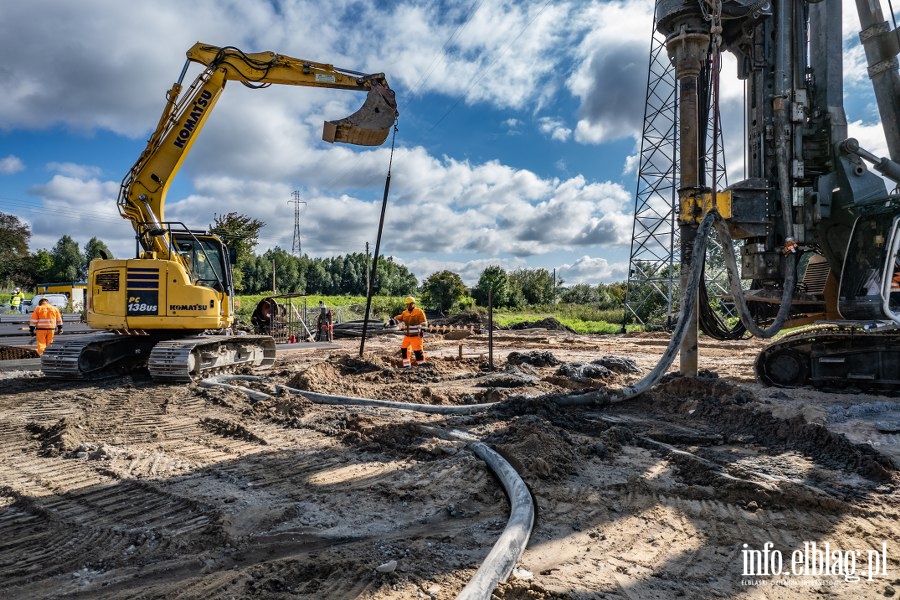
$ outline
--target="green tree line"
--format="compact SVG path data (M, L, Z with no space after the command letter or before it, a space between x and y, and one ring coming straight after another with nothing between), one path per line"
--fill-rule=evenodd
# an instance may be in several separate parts
M209 229L218 235L236 252L235 281L238 293L248 295L274 293L299 293L328 296L365 296L371 279L374 293L381 296L418 295L421 306L443 312L488 305L489 296L495 308L521 309L530 306L548 306L558 302L596 306L602 310L619 308L624 304L625 283L589 285L579 284L567 288L548 269L518 269L508 272L498 265L485 268L474 288L467 287L457 273L445 270L430 275L420 284L410 271L391 257L380 257L375 278L371 273L372 257L362 252L328 257L295 256L280 248L271 249L259 255L254 253L262 222L234 213L215 217ZM69 235L62 236L52 248L29 253L30 228L16 217L0 212L0 289L10 290L16 285L30 290L37 283L86 280L90 260L101 257L112 258L112 253L103 241L93 237L82 249Z

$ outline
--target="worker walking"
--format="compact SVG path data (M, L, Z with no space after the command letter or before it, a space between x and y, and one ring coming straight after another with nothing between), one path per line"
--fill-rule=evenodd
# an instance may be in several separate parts
M15 288L10 300L10 306L13 311L18 312L22 312L24 308L24 295L20 288Z
M37 349L38 355L42 355L47 347L53 342L54 336L54 332L58 333L62 333L63 329L63 322L61 314L59 310L49 302L48 298L42 298L32 314L29 325L30 333L37 338Z
M405 332L401 347L402 364L403 368L410 368L412 364L427 364L424 354L423 341L425 331L428 325L425 313L419 308L415 306L415 299L410 296L405 299L406 310L395 317L396 320L405 324ZM413 357L409 356L412 350Z

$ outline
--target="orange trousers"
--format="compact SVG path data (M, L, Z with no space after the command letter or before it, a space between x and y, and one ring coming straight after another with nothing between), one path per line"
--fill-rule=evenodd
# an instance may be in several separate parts
M410 367L413 362L410 355L410 349L414 355L416 364L425 363L425 359L422 338L418 336L404 336L401 346L401 354L403 362L403 367Z
M53 343L55 330L51 329L36 329L35 334L37 342L37 353L42 356L47 346Z

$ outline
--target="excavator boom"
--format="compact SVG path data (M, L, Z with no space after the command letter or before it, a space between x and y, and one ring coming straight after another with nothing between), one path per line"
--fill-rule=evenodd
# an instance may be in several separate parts
M228 81L238 81L251 88L263 88L274 84L329 88L367 92L365 103L358 111L346 118L324 123L323 135L325 141L376 147L384 142L398 115L395 96L382 73L366 74L336 68L329 64L294 58L270 52L246 53L234 47L218 47L197 42L187 53L187 59L179 79L168 92L166 105L146 148L122 182L118 203L121 215L132 222L144 251L156 251L158 258L171 255L170 240L162 232L161 223L165 221L164 210L167 189L206 122ZM182 81L191 62L205 66L186 93L182 95Z

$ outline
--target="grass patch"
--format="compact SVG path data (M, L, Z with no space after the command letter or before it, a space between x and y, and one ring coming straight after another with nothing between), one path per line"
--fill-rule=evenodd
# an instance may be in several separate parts
M548 318L554 318L577 333L582 334L613 334L620 333L624 313L623 309L600 309L596 307L584 305L567 305L559 305L555 310L536 309L519 311L499 310L494 312L494 322L501 327L509 327L518 323L539 321ZM629 332L638 329L634 326L628 326Z

